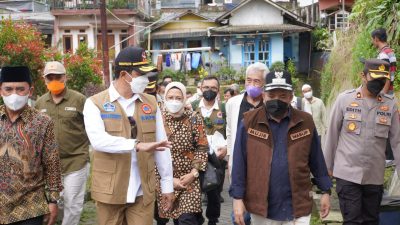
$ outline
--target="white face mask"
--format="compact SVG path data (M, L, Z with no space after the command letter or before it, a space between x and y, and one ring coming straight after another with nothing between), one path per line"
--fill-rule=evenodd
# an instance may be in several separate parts
M148 77L143 75L135 78L130 77L132 78L132 81L127 83L131 84L130 85L131 89L133 93L143 93L145 89L149 82Z
M5 104L9 109L13 111L17 111L21 109L28 103L29 95L21 96L17 94L12 94L8 96L2 96Z
M176 113L180 111L183 107L183 102L176 100L168 100L170 101L165 101L165 106L169 113L175 114Z
M309 99L313 97L313 92L311 91L304 93L304 97L307 99Z

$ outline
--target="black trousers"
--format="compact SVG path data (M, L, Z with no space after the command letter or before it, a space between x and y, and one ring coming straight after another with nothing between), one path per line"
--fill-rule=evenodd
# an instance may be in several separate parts
M206 217L208 218L209 222L210 225L213 225L219 222L219 220L218 220L220 216L221 210L220 193L220 192L219 188L217 188L206 192L207 200Z
M32 218L26 220L13 223L7 225L43 225L43 222L44 216L41 216Z
M336 178L336 190L338 194L341 212L343 217L343 225L379 225L379 218L380 204L382 199L383 191L383 185L362 185L350 182L342 179Z
M173 221L174 225L202 225L204 221L203 217L202 217L201 213L185 213L181 215L180 215L178 219L174 219ZM169 221L169 219L163 218L158 218L160 217L156 218L157 224L158 225L166 225Z
M222 181L218 188L220 193L222 193L224 184L226 169L227 164L228 162L224 160L220 160L222 169Z

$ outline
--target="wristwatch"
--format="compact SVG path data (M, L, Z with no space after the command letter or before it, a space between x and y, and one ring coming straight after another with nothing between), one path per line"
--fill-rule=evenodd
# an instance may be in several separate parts
M327 194L331 195L331 189L327 189L329 190L323 191L321 189L321 194Z
M136 139L135 143L134 144L134 148L136 152L140 152L139 151L137 147L137 146L140 142L140 141Z
M200 177L199 176L199 172L197 171L196 171L193 173L191 174L196 178Z

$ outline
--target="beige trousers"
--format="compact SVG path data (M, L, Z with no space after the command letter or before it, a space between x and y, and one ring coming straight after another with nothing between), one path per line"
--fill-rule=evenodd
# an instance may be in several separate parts
M150 204L146 205L143 204L143 197L137 197L135 203L119 204L109 204L98 202L96 202L97 218L97 224L100 225L153 225L154 207L154 202Z
M311 215L310 215L303 217L298 218L292 221L277 221L268 219L258 215L252 214L251 215L251 224L254 225L309 225L310 223L310 221Z

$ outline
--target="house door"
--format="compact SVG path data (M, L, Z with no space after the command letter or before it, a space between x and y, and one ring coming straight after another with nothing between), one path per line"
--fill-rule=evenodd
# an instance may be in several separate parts
M102 56L102 40L101 35L97 35L97 42L98 58L101 58ZM109 48L114 45L115 45L115 39L113 34L109 35L107 35L108 46ZM111 48L113 49L109 49L109 58L110 60L114 60L115 58L115 48Z
M293 54L292 47L293 49L292 42L292 37L288 36L290 37L285 37L284 40L284 61L286 62L288 60L293 58Z
M270 63L270 46L269 39L265 39L257 38L250 40L246 40L243 45L242 52L243 66L247 67L247 66L256 62L260 62L265 63L268 67Z

